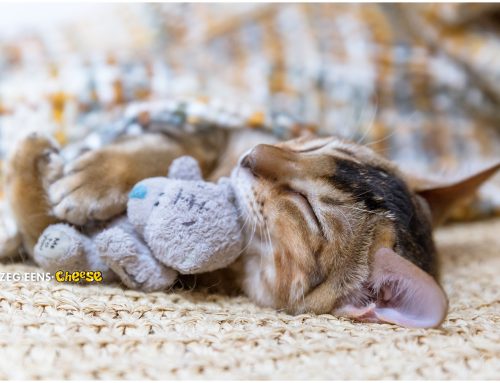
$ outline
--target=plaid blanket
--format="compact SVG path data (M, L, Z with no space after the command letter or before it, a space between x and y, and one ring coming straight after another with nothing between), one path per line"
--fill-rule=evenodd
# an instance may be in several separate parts
M483 163L500 158L500 8L493 4L161 4L116 5L112 11L96 13L93 24L87 20L60 27L57 33L25 34L0 40L0 155L5 156L12 143L30 128L54 133L62 143L85 141L89 146L97 147L123 133L145 128L137 117L146 110L155 115L164 127L180 129L266 128L283 138L292 137L307 129L322 135L336 134L364 143L415 172L427 173L473 167L472 163ZM482 188L473 204L456 212L455 219L500 214L500 176ZM152 103L128 105L139 100Z

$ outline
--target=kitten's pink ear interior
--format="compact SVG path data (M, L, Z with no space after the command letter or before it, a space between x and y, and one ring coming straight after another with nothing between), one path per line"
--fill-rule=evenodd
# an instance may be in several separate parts
M403 258L390 249L381 247L374 255L370 280L371 287L375 292L377 299L372 303L364 307L359 307L349 304L337 310L338 314L366 321L391 323L407 327L418 328L429 328L439 326L444 319L447 311L447 299L443 290L432 277L409 261Z

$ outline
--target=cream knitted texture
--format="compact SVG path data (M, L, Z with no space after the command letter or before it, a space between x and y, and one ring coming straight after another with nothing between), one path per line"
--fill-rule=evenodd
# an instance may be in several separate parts
M500 377L500 278L500 219L488 221L450 226L438 231L436 237L442 260L443 285L450 298L450 311L441 329L430 330L401 328L391 325L361 324L327 315L308 315L292 316L255 306L247 298L229 298L192 292L147 294L105 285L81 287L53 282L0 282L0 378L102 379L209 378L278 378L371 379L378 378L435 379L491 379ZM40 269L22 264L0 265L0 272L32 272Z

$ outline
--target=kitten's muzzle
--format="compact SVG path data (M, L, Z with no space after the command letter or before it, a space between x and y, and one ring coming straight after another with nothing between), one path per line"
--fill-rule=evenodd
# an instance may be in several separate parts
M249 170L256 176L271 180L282 180L289 177L295 176L297 173L297 154L291 151L283 149L270 145L260 144L255 147L245 156L241 159L240 166Z

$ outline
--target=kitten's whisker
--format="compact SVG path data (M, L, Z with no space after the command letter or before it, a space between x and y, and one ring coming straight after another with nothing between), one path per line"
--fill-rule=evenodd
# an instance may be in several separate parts
M250 223L254 224L251 222L251 218L249 214L246 214L242 211L237 213L239 213L239 219L244 218L244 220L241 227L239 231L239 234L242 234L247 228ZM250 242L250 240L247 241Z
M383 217L385 217L386 216L382 213L374 211L371 211L359 208L352 206L345 206L346 208L355 210L360 211L371 214L377 215Z
M246 244L239 253L236 258L243 254L250 245L253 239L257 228L257 224L255 223L252 228L252 233L249 239Z
M373 141L365 144L363 145L369 146L382 142L388 139L394 135L396 134L396 130L394 128L391 132L384 137L378 140ZM406 120L408 123L412 121L414 119L418 112L417 110L414 110ZM386 148L386 150L389 150L391 148Z
M244 218L243 222L242 223L241 227L239 231L240 236L246 228L249 222L249 218L248 215L245 214L244 217L243 217L243 213L241 213L238 218L241 220L241 218Z
M391 137L396 133L394 129L393 131L388 134L384 137L380 139L369 142L363 145L369 147L375 144L380 143L385 141Z
M269 244L274 255L274 248L272 242L272 240L269 228L267 222L265 225L267 233L267 237L268 237Z
M372 192L372 190L368 190L364 192L356 195L353 195L353 197L356 201L359 197L361 197L367 194Z
M354 123L354 127L351 126L349 130L353 131L355 135L362 126L361 121L362 123L363 116L365 112L366 108L366 105L365 105L361 108L361 112L358 114L356 119ZM368 129L370 128L368 125ZM357 142L359 143L359 139Z
M336 207L334 207L344 218L347 224L348 225L351 232L351 235L354 235L354 230L353 232L352 226L349 220L346 215L342 212L340 208Z
M31 214L27 217L31 218L46 217L48 217L46 216L51 214L47 213L42 213L44 212L41 213Z
M265 222L265 226L267 234L267 238L268 245L271 249L272 255L274 255L274 247L273 247L271 235L269 229L267 222ZM263 268L263 263L262 265L263 259L263 257L261 257L261 271Z
M374 107L372 115L369 123L367 128L363 134L356 142L358 144L362 143L365 138L371 130L372 130L375 119L378 112L378 103L376 103ZM364 109L367 110L368 108ZM364 113L364 112L365 111L361 112ZM360 119L361 121L361 116Z
M260 266L260 270L261 270L265 269L262 267L264 267L263 262L264 256L263 258L262 254L260 254L260 260L259 258ZM267 241L267 238L266 239Z

